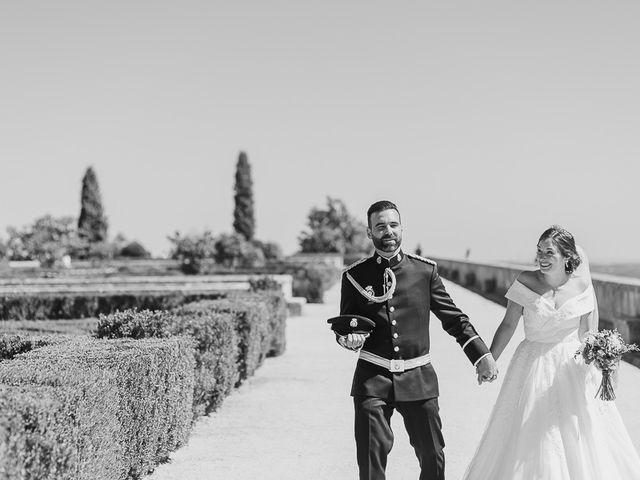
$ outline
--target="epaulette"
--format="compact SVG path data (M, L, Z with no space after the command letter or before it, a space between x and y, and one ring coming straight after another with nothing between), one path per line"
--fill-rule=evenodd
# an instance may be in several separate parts
M432 260L415 254L407 253L406 254L406 255L412 258L428 263L432 265L437 266L437 264L436 262Z
M353 263L349 265L342 270L342 274L343 274L348 271L352 268L356 266L370 258L371 257L365 257L361 259L360 259Z

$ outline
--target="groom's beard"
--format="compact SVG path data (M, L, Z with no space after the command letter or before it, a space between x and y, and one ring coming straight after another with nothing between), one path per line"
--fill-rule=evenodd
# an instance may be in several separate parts
M385 235L384 237L378 238L374 236L371 237L374 247L380 252L391 254L400 248L401 243L402 239L401 235ZM392 238L393 242L387 242L384 240L391 240Z

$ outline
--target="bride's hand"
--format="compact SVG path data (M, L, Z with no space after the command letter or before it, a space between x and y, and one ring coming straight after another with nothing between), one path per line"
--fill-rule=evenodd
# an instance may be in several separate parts
M479 385L485 382L492 382L497 379L498 373L498 369L495 361L492 355L488 355L479 361L476 367L476 371L478 376L478 383Z

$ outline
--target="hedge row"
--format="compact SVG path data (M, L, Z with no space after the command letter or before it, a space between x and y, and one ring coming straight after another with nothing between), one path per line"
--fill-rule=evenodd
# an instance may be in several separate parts
M286 308L281 292L247 292L222 299L193 302L168 311L145 311L127 310L100 317L95 335L100 338L61 336L38 337L21 334L1 335L0 340L0 479L45 479L114 480L137 479L153 470L173 450L186 441L193 420L219 406L233 388L254 372L267 355L277 355L283 352Z
M195 382L193 400L194 417L211 412L219 406L234 386L238 386L255 372L267 356L281 355L285 349L286 303L281 292L258 292L234 293L223 299L192 302L169 311L144 311L128 310L100 317L95 334L98 338L163 338L175 335L187 335L195 341Z
M238 343L233 315L210 311L204 311L200 313L190 312L187 306L175 312L159 311L140 311L130 310L100 317L95 335L99 338L111 339L120 338L166 338L175 335L186 335L193 339L195 356L194 373L195 378L192 409L194 419L217 408L228 394L237 381Z
M173 450L186 441L192 421L191 409L194 379L194 361L192 340L178 337L159 340L110 340L78 339L37 349L0 364L0 479L68 479L93 480L136 479L148 473Z
M155 310L170 309L185 303L199 300L220 298L225 295L219 291L210 293L194 294L173 293L151 294L53 294L16 295L0 296L0 320L30 320L87 318L133 308Z

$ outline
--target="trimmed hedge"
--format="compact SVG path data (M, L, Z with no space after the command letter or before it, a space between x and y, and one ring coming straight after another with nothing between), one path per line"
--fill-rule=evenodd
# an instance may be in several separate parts
M100 316L95 334L100 340L85 336L55 335L37 336L27 332L0 334L0 480L18 479L107 480L138 479L150 472L176 448L186 441L193 419L217 408L232 389L255 372L267 355L280 355L285 349L286 303L280 291L229 293L226 298L187 303L170 311L128 310Z
M167 337L173 335L187 335L193 338L195 343L195 377L193 413L195 418L215 410L234 387L239 385L256 371L266 356L282 355L286 346L285 332L287 311L286 302L280 291L234 293L224 299L193 302L169 311L143 311L129 310L101 316L94 335L100 338L127 338Z
M127 466L124 460L123 445L117 441L121 432L117 416L118 394L111 382L96 369L93 376L84 371L79 375L62 372L64 384L55 381L56 372L43 365L35 366L31 363L29 370L39 367L43 370L38 378L32 378L33 386L24 378L24 385L12 386L0 385L0 480L63 480L82 479L109 480L126 478ZM11 365L11 361L3 362L2 366ZM26 367L22 362L15 366ZM13 378L14 383L21 383Z
M236 366L236 361L238 354L238 339L235 329L235 323L232 315L201 308L196 304L188 304L172 312L160 311L142 311L130 310L100 317L95 334L98 338L128 338L168 337L172 335L187 335L194 339L195 353L195 380L193 398L193 412L194 418L212 411L219 406L237 381L238 373Z
M261 304L267 307L268 325L268 333L270 338L270 342L266 354L267 357L278 356L284 353L286 346L286 322L288 315L288 310L287 303L284 296L280 290L262 290L264 291L244 292L236 292L229 295L228 298L255 304Z
M163 310L170 309L186 303L206 299L222 298L224 294L220 292L215 292L199 294L185 294L172 292L165 294L58 294L45 295L41 294L27 295L10 295L0 296L0 320L33 320L56 319L70 319L96 317L100 314L107 314L122 310L136 308L136 309Z
M191 304L188 308L214 311L229 314L233 316L238 337L238 351L237 362L238 378L235 384L236 387L243 383L248 377L252 376L263 361L269 349L270 343L268 312L267 305L244 301L238 296L217 300L206 300Z
M235 319L231 314L203 309L192 303L174 310L179 322L175 325L175 332L190 335L196 341L196 385L194 393L194 415L207 414L218 408L229 394L237 382L239 375L237 364L237 360L239 353L239 341Z
M186 441L192 421L191 411L194 377L193 341L182 337L141 340L97 340L80 338L62 344L46 346L0 363L0 404L0 479L79 479L84 480L138 478L148 473L172 451Z

